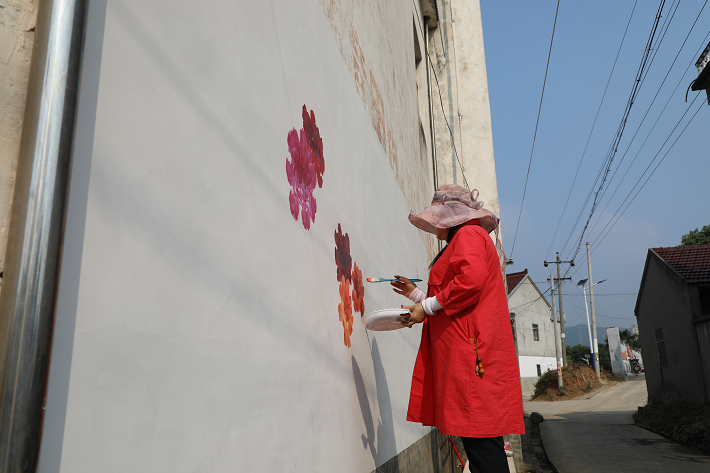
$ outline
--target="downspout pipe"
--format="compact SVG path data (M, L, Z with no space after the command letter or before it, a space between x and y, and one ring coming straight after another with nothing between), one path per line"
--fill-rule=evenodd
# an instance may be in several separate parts
M35 472L38 461L58 280L61 245L71 159L86 7L87 0L40 0L38 7L36 32L13 200L0 307L0 343L5 342L0 357L0 473Z

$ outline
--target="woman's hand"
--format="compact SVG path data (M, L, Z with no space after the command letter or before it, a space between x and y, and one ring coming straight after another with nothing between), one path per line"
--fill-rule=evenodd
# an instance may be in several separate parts
M393 287L393 291L408 298L413 290L417 287L412 281L406 278L401 276L395 275L394 277L400 281L391 281L390 283Z
M403 326L410 328L417 323L421 323L427 318L428 314L424 311L421 303L418 303L412 306L402 306L403 309L407 309L411 311L410 317L406 318L402 318L398 319Z

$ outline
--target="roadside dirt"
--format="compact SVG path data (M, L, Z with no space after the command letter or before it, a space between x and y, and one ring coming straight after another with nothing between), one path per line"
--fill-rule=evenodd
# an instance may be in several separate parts
M589 394L623 381L616 378L609 374L602 371L600 379L597 379L595 372L591 367L585 364L577 363L562 368L563 389L558 391L558 385L557 372L551 370L546 372L537 382L535 392L532 400L537 401L548 401L569 400L578 398Z

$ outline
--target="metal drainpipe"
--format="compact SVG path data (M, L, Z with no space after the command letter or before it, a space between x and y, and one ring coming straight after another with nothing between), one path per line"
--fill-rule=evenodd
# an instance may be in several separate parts
M437 159L435 136L435 125L433 115L433 102L431 76L431 61L429 51L429 27L424 23L425 44L427 60L426 68L427 74L427 89L429 101L429 115L430 139L432 146L433 165L434 191L438 188L438 182Z
M464 152L462 128L462 117L460 109L460 103L459 96L460 98L459 79L459 68L457 58L457 52L456 29L453 4L453 0L449 0L451 15L452 31L453 41L454 57L456 80L456 99L459 129L460 145L460 155L462 176L465 172L465 165Z
M72 148L86 6L87 0L41 0L39 4L26 107L13 200L2 292L0 299L0 335L4 335L0 380L2 398L0 432L0 473L34 472L38 461L49 361L62 236Z
M436 146L436 136L434 116L432 83L431 80L431 70L432 64L429 52L429 28L425 25L425 43L427 59L427 66L426 64L429 103L430 139L432 146L434 189L435 190L439 188L438 178L438 170L437 166L438 160ZM441 240L436 239L437 250L440 251L443 247Z

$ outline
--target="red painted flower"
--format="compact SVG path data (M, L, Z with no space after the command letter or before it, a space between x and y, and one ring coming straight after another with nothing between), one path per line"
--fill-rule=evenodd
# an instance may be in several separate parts
M316 122L315 116L313 110L310 111L310 117L306 105L304 104L302 109L303 129L305 132L308 146L312 153L319 188L322 188L323 179L322 178L325 168L323 152L323 145Z
M351 283L352 280L351 272L352 260L350 253L350 244L349 237L347 233L343 235L340 224L338 224L338 228L334 235L336 244L335 251L335 260L337 267L337 278L339 281L343 278Z
M292 188L289 195L290 210L294 220L298 220L300 210L302 223L306 231L310 229L311 222L314 222L317 208L313 193L316 183L316 171L312 153L309 148L304 130L297 132L295 128L288 133L287 139L291 160L286 160L286 170L288 181Z
M339 290L341 299L338 307L339 319L342 322L344 330L344 342L347 347L351 347L350 335L351 337L353 330L352 302L350 294L350 284L343 277L340 282Z
M354 310L356 312L360 312L362 317L364 314L364 287L363 283L362 274L356 263L354 263L352 273L353 290L352 295Z

